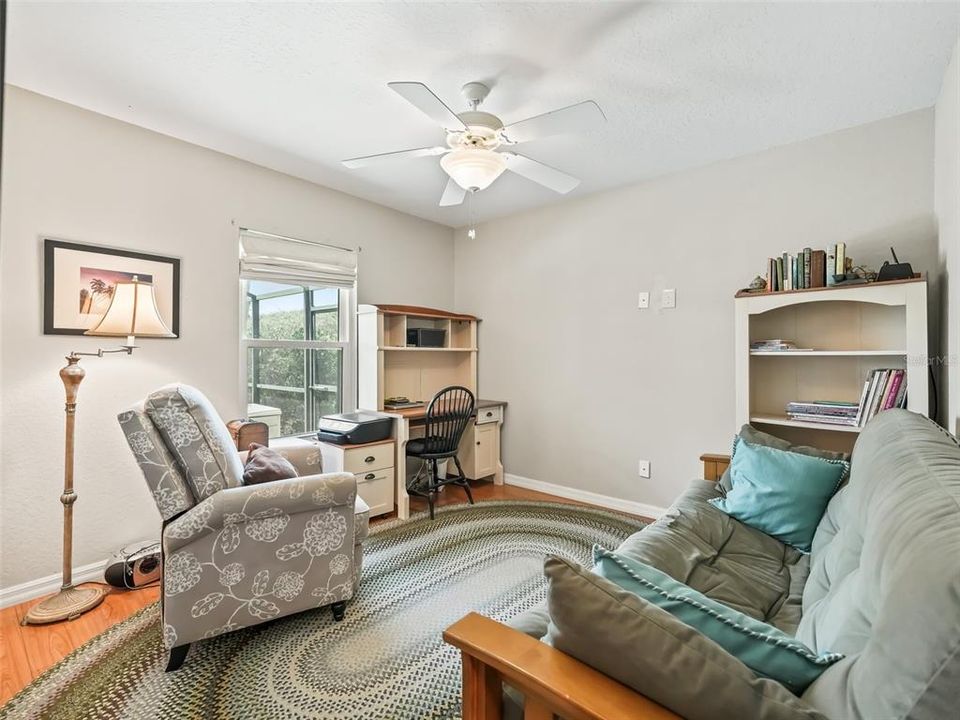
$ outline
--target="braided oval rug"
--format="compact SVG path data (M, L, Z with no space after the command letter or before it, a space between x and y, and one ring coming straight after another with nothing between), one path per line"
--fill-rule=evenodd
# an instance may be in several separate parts
M365 545L363 577L359 593L348 605L345 621L335 623L328 608L310 611L194 644L181 671L164 673L166 655L161 645L159 603L148 607L87 643L41 676L0 710L0 718L68 718L285 719L362 720L450 719L459 716L461 678L459 653L441 639L442 630L471 610L505 621L543 601L547 584L541 571L545 555L558 554L587 564L594 542L612 548L644 525L641 521L607 511L565 504L497 501L441 508L434 522L423 517L375 525Z

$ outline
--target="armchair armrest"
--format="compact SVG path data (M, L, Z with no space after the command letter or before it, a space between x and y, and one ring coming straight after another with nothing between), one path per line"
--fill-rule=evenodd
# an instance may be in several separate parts
M166 525L163 532L164 552L172 552L205 535L220 531L226 526L272 517L287 516L302 512L319 511L341 506L353 507L356 496L356 480L352 474L339 472L312 475L259 484L225 489L214 494Z
M567 720L679 720L679 716L626 686L556 649L505 625L475 613L470 613L443 632L444 640L462 651L463 668L463 720L501 720L502 683L506 683L522 692L526 697L525 714L527 720L546 720L556 714Z
M282 444L278 443L271 447L291 462L301 476L305 476L322 473L322 457L318 444L307 440L298 439L298 443Z
M278 439L270 448L290 461L301 477L322 473L322 457L318 443L304 438L293 437ZM240 450L238 453L242 464L247 462L248 454L247 450Z

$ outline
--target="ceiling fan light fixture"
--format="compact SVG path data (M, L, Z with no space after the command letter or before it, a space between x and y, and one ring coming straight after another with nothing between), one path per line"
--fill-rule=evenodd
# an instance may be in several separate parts
M442 156L440 163L445 172L462 188L469 191L477 191L486 189L501 175L506 168L506 160L502 154L484 148L458 148Z

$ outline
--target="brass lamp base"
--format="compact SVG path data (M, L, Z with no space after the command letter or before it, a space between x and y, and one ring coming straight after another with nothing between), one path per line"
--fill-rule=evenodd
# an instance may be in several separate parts
M78 588L72 586L61 590L56 594L42 601L30 608L23 619L22 624L44 624L56 622L63 620L72 620L99 605L107 594L107 590L99 586Z

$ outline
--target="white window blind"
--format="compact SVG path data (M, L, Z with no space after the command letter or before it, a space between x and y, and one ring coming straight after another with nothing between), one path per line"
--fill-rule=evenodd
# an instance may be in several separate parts
M243 278L270 280L310 286L345 288L355 288L357 280L358 253L354 250L308 241L284 237L242 228L240 234L240 273Z

